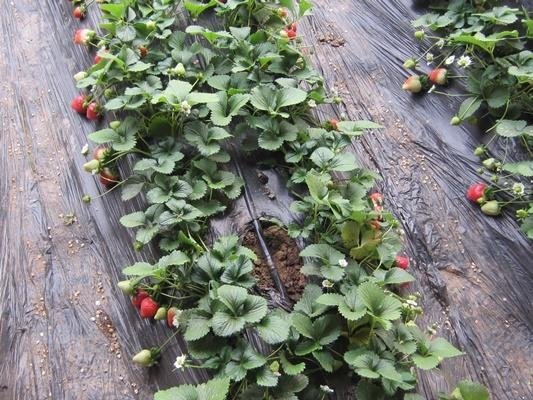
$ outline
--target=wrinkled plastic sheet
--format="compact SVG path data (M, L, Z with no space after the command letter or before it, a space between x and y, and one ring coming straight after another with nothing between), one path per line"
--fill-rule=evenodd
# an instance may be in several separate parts
M154 391L184 382L197 383L207 379L205 371L191 370L178 373L172 370L173 358L185 351L180 341L166 350L158 367L145 372L128 360L140 348L163 342L170 333L164 326L141 321L129 302L115 287L122 267L141 259L152 261L158 253L149 247L137 254L131 248L132 232L120 227L119 217L140 207L139 201L122 203L118 193L94 200L88 208L78 200L85 192L95 196L101 189L94 178L80 170L84 159L78 152L95 126L69 111L70 99L78 92L69 76L91 64L86 50L73 45L70 37L79 24L70 17L70 2L20 0L15 3L0 0L1 43L0 82L0 166L4 172L0 181L0 357L0 399L149 398ZM329 87L338 90L344 100L341 112L349 119L372 119L385 127L354 143L352 150L363 165L378 171L384 179L378 184L389 208L398 216L405 234L405 252L413 259L411 270L418 279L409 290L422 292L425 312L419 325L438 324L438 331L466 352L465 356L444 362L440 373L421 373L420 390L430 400L438 390L449 390L459 380L470 377L489 386L494 400L533 399L530 385L532 309L531 305L533 250L510 217L488 219L464 199L464 189L478 178L473 148L487 139L479 128L469 126L451 127L448 122L459 102L440 96L410 96L399 88L408 74L401 66L404 59L420 52L408 21L423 13L408 0L317 0L314 15L301 25L307 49ZM287 223L297 218L288 208L292 199L286 188L283 170L262 170L255 159L233 148L233 168L247 180L246 195L240 198L226 215L212 222L212 236L254 228L260 236L262 219L274 218ZM351 399L345 377L338 377L336 397ZM341 116L338 110L325 108L317 113L325 119ZM67 226L63 217L71 211L78 221ZM96 16L93 12L83 26L95 26Z

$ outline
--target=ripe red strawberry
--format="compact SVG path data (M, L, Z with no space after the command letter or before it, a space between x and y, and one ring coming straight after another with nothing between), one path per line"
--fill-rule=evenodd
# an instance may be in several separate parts
M402 256L398 255L395 259L395 263L396 267L406 270L408 269L410 262L409 258L406 256Z
M91 102L88 107L86 111L86 117L90 120L97 120L99 119L101 115L100 110L100 106L95 102Z
M119 175L112 170L108 167L104 167L100 172L99 177L101 184L108 188L112 187L117 184L120 178Z
M446 83L447 75L447 69L443 68L436 68L438 69L433 69L428 75L429 80L433 83L440 85L442 85Z
M291 29L286 29L286 33L288 38L292 40L292 39L296 38L297 34L295 30Z
M73 13L74 18L81 20L85 18L86 14L86 10L84 6L78 6L74 8Z
M87 102L87 96L83 95L80 94L73 99L71 103L71 108L80 114L85 114L87 110L86 100Z
M336 119L332 119L328 121L330 126L331 126L332 129L338 131L339 129L338 125L339 121Z
M402 89L408 91L412 93L419 93L422 89L422 84L419 76L410 76L404 83L402 86Z
M140 308L140 314L142 318L153 318L156 314L158 310L159 306L151 297L146 297L141 301Z
M90 44L93 39L95 38L96 34L96 32L92 30L88 29L80 29L75 32L74 38L74 42L77 44L86 45Z
M292 22L294 23L291 23L288 27L289 30L293 30L291 31L297 32L297 26L296 22Z
M478 202L483 198L485 190L486 190L486 185L483 183L478 183L470 186L467 191L466 194L467 199L473 202Z
M141 304L142 300L143 300L148 297L149 297L149 294L145 291L141 289L139 290L138 290L132 298L132 304L137 308L139 308Z
M140 46L139 49L139 54L141 58L143 58L147 55L148 51L148 48L145 46Z

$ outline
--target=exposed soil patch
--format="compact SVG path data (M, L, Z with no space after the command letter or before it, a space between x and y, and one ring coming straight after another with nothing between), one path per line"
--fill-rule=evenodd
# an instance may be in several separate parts
M346 41L342 36L336 35L332 33L326 33L325 35L318 37L318 42L322 44L328 44L333 47L343 47L346 42Z
M306 277L299 271L302 265L299 255L299 250L295 242L289 237L284 229L276 225L272 225L267 227L263 230L263 234L275 266L287 292L289 298L294 301L298 300L301 296L306 284ZM243 245L253 250L257 254L258 258L254 265L253 273L258 282L258 286L261 291L272 291L275 287L268 264L265 259L257 237L254 230L248 230L243 237Z

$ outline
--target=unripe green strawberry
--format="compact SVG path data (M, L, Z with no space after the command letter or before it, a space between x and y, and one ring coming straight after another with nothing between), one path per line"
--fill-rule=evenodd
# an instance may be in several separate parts
M459 388L457 388L452 392L451 396L452 396L451 400L463 400L463 398Z
M91 196L86 194L86 196L85 194L82 198L82 201L85 203L90 203L91 201Z
M132 359L132 361L142 366L150 366L153 362L150 350L144 349L143 349L135 355Z
M183 63L179 63L172 69L172 73L178 76L182 76L185 75L186 71L185 67L184 67Z
M133 246L134 250L138 251L143 250L141 249L145 246L144 245L143 243L139 241L135 241L133 244Z
M485 214L491 216L496 216L500 214L501 210L500 203L496 200L492 200L487 202L481 206L481 211Z
M121 121L115 120L116 121L111 121L109 124L110 128L114 130L118 129L120 127Z
M458 116L454 116L450 121L450 124L455 126L460 124L462 121Z
M96 159L92 159L83 165L84 170L87 172L93 173L97 173L99 171L100 167L100 161Z
M142 366L148 367L153 365L157 363L157 360L160 354L160 350L157 348L153 348L151 349L144 349L137 353L132 359L132 361Z
M151 20L146 23L146 27L147 29L152 31L153 30L156 28L156 22Z
M133 294L133 293L135 289L131 281L132 280L125 280L117 283L117 285L125 294L129 295Z
M159 307L154 317L155 320L161 320L166 319L167 314L167 310L166 307Z
M414 32L414 37L418 40L423 40L425 36L425 32L423 30L419 30Z

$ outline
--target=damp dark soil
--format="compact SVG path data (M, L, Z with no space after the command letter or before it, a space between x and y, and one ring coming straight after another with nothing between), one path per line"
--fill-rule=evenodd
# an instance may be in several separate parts
M306 278L300 271L302 264L299 255L299 250L294 240L290 238L284 229L276 225L267 226L263 231L263 235L278 274L286 290L288 296L292 301L296 301L300 298L306 283ZM253 274L257 280L259 289L265 292L270 292L275 286L269 266L262 251L256 234L254 230L249 230L244 234L243 241L243 245L253 250L258 258L254 264Z

